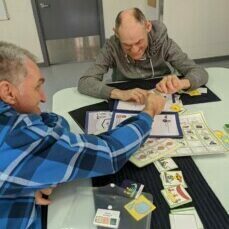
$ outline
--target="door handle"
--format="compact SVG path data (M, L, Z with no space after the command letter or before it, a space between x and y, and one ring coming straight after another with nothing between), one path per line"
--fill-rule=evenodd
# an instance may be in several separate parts
M49 8L50 6L50 4L40 3L40 7L43 8Z

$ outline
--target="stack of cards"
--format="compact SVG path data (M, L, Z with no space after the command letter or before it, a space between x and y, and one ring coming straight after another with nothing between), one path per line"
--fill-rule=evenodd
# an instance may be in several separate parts
M110 228L118 228L120 220L120 211L109 210L105 209L97 209L97 211L94 219L93 224L98 226Z
M162 181L162 183L164 187L165 188L173 186L182 185L183 187L187 187L187 186L184 180L183 176L182 171L165 171L160 174L160 177Z
M207 94L207 88L201 87L199 88L198 88L194 90L183 91L183 90L180 92L178 93L183 94L181 93L186 94L187 94L191 96L198 96L202 94Z
M144 186L144 185L127 179L122 182L121 186L123 189L123 194L128 197L130 198L134 198L137 199L139 197L143 190Z
M135 154L131 156L130 161L138 167L142 167L147 165L160 159L163 157L170 157L170 153L171 154L180 147L180 145L175 139L167 138L148 138L144 144Z
M172 208L188 203L192 201L192 200L191 196L190 196L182 185L179 185L177 186L166 188L162 190L161 191L162 194L170 207L171 208Z
M177 164L175 163L173 159L169 158L162 158L154 162L154 164L157 169L160 173L166 171L172 170L178 168Z
M173 210L172 209L170 215L169 213L170 223L171 229L184 229L182 228L191 229L202 229L204 228L202 223L199 217L197 212L194 207L189 207L191 208L185 208Z
M156 209L155 205L154 205L143 195L142 195L137 199L135 199L130 202L123 207L129 212L132 217L138 221L140 220L149 214L154 210Z

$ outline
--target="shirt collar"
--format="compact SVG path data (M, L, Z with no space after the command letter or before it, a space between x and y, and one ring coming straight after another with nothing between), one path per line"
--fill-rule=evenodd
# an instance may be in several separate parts
M2 114L6 112L11 110L12 112L13 109L10 105L1 100L0 101L0 114Z

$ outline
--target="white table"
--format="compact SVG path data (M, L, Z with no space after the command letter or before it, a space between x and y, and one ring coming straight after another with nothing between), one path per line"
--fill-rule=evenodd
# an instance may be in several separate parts
M78 210L84 209L88 213L84 217L86 218L94 214L94 212L92 196L87 198L81 198L81 194L77 192L77 187L82 186L91 186L91 180L84 180L82 181L77 181L62 185L55 190L51 197L54 202L49 206L48 215L48 229L57 228L64 228L65 223L71 224L71 228L77 228L81 229L92 228L88 225L79 225L82 220L82 214L78 217L70 218L69 215L73 209ZM209 81L207 85L210 89L220 97L222 101L185 106L187 109L193 111L203 111L209 127L215 130L222 130L224 124L229 122L229 69L223 68L209 68L207 70L209 74ZM192 157L206 180L229 214L229 180L226 173L229 171L229 152L228 154L201 156ZM69 122L72 131L78 133L82 133L82 131L73 120L68 113L69 111L88 105L103 101L103 100L94 98L80 94L76 88L67 88L56 93L53 98L53 111L65 117Z

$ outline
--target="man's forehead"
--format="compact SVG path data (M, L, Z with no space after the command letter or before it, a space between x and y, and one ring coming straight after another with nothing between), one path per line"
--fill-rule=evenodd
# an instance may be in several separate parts
M27 58L29 59L26 59L26 63L25 63L27 67L27 72L28 76L26 76L32 79L30 80L34 80L38 83L44 83L45 81L45 79L41 73L40 69L39 68L36 63L34 63L31 59Z
M145 38L145 34L143 33L136 33L130 34L130 33L124 36L120 36L119 39L122 44L126 44L129 45L134 44Z
M141 39L144 38L146 32L144 24L138 23L134 25L124 26L120 26L120 27L118 31L118 35L121 42L124 43L131 41L136 41Z

